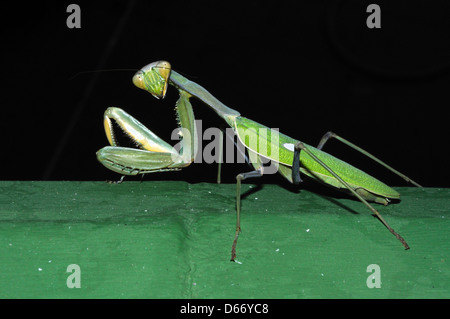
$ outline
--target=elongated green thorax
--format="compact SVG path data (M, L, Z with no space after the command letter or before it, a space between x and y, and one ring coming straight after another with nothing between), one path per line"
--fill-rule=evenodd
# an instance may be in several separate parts
M230 108L221 102L207 91L206 89L196 83L191 81L174 71L172 71L170 76L170 80L172 84L180 90L183 90L200 100L206 104L211 108L231 126L233 126L234 118L241 115L239 112L235 110Z

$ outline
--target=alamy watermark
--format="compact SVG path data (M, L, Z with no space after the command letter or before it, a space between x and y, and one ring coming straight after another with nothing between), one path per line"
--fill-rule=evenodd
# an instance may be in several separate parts
M178 152L187 158L194 158L194 163L243 163L247 162L253 164L264 166L264 174L275 174L278 170L279 157L280 151L279 130L274 128L270 129L265 127L244 129L239 127L237 134L232 128L227 128L223 130L213 127L202 130L202 120L195 120L197 133L197 142L193 149L191 146L191 132L184 128L177 128L172 131L171 139L180 141L174 147ZM294 151L294 144L286 144L281 146L290 151ZM194 154L190 154L191 150L194 149ZM176 154L172 160L176 161ZM247 153L244 151L247 147Z
M66 13L70 13L66 20L66 23L67 27L71 29L76 28L81 28L81 9L79 5L75 4L71 4L67 6Z
M77 28L81 28L81 7L77 4L69 4L67 7L66 12L71 14L66 18L66 24L68 28L72 29ZM376 28L381 28L381 10L379 5L375 4L371 4L366 7L366 12L371 14L367 17L366 22L367 27L371 29Z
M72 273L67 277L66 284L69 289L70 288L81 288L81 270L79 265L75 264L71 264L67 267L66 271L70 273Z
M369 266L368 264L366 271L370 273L371 273L368 277L366 281L366 284L368 288L381 288L381 269L379 265L377 264L370 264Z
M382 28L381 27L381 9L379 5L375 4L369 4L371 5L367 6L366 12L371 14L367 17L366 22L367 27L371 29L377 28L376 29Z

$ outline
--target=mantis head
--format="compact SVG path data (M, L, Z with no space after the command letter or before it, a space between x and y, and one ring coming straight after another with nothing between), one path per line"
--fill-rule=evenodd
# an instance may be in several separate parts
M169 78L171 70L171 66L169 62L165 61L158 61L149 64L145 66L134 75L132 80L134 85L141 89L145 90L151 93L155 98L161 99L165 97L166 92Z

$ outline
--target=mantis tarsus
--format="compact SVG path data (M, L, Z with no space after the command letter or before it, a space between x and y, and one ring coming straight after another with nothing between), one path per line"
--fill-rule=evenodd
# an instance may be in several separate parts
M277 171L290 182L296 184L301 182L300 173L334 187L348 192L358 198L388 229L402 244L405 249L409 249L408 243L397 233L393 230L380 214L368 201L387 205L391 199L400 199L400 194L392 188L349 164L321 150L328 139L334 138L362 153L381 164L407 181L421 188L421 186L406 176L397 171L369 153L332 132L325 134L318 146L314 147L280 133L273 139L269 135L261 137L260 132L269 128L242 116L239 112L228 107L222 103L201 86L189 80L171 69L171 65L165 61L158 61L145 66L134 75L133 82L136 86L149 92L158 99L164 98L169 84L175 87L179 93L179 98L176 104L176 112L183 137L180 143L180 152L165 142L134 118L121 109L111 107L106 110L104 116L104 127L110 146L105 147L97 152L97 158L107 168L124 175L132 175L177 170L192 164L197 147L197 130L190 98L195 97L211 108L233 129L239 140L245 147L254 170L236 175L236 230L232 246L231 261L235 261L237 241L241 230L240 223L240 212L241 182L246 179L264 176L264 162L270 160L276 164ZM138 148L119 147L113 128L112 119L128 135ZM257 140L257 144L249 142Z

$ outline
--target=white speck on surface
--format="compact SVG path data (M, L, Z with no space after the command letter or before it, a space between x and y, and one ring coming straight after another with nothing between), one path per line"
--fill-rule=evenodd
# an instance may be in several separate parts
M274 251L279 252L280 249L278 248Z
M284 143L283 146L284 147L288 150L294 152L294 146L295 148L294 144L290 143Z
M306 229L306 232L309 232L310 230L311 229Z
M38 268L38 271L42 271L42 268Z

